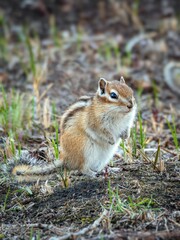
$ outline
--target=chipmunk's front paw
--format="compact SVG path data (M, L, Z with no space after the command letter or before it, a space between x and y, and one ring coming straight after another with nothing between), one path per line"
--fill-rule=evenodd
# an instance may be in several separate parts
M119 136L124 140L125 140L129 138L130 136L130 134L128 130L126 131L125 131Z
M108 143L112 145L116 144L115 143L115 141L113 137L109 139Z

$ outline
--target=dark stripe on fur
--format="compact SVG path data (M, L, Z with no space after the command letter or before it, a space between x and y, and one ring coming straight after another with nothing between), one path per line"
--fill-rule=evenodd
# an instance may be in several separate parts
M65 118L64 119L62 126L62 131L65 129L68 122L71 117L75 116L76 112L77 113L86 107L86 106L87 105L78 107L75 109L69 112ZM94 98L94 94L93 96L86 96L79 98L77 102L75 102L75 104L79 102L82 102L87 103L93 99Z
M77 108L69 112L65 118L64 119L62 127L62 130L66 128L67 124L71 117L75 116L75 114L79 112L87 106L83 106L78 108Z

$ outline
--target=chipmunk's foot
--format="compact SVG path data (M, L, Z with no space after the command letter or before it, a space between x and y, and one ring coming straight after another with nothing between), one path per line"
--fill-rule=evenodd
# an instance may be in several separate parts
M82 173L92 178L98 177L97 176L97 172L90 169L91 168L87 168L83 170Z
M122 134L121 132L120 138L123 140L128 140L130 136L130 132L128 128L127 130L125 130Z

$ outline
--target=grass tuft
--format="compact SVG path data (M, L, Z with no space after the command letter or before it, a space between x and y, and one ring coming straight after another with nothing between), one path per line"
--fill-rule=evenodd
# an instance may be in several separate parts
M176 148L176 150L180 150L178 149L180 148L178 139L176 126L175 121L175 119L173 115L172 118L172 123L169 123L171 122L167 120L167 124L171 132L173 138L174 144Z
M113 190L111 187L110 180L108 183L108 194L109 196L110 208L115 212L113 213L128 214L131 219L133 219L141 215L142 217L143 213L145 215L148 211L157 210L157 208L154 208L155 202L152 197L141 197L135 198L131 196L125 197L120 197L120 194L118 188L115 189L117 190Z
M31 112L31 108L30 101L26 99L24 94L21 94L12 90L9 94L6 94L3 87L1 87L0 90L0 125L4 130L4 132L10 135L15 135L18 131L27 129L28 126L31 125L32 116Z
M5 61L9 60L8 59L8 47L9 33L7 23L3 13L0 10L0 27L1 31L0 38L0 59L4 60Z
M24 30L25 38L25 42L28 50L29 56L29 61L31 69L32 72L34 77L36 76L36 64L35 57L33 51L33 50L30 39L28 35L26 30Z
M140 111L138 114L139 129L139 142L141 146L142 149L144 149L146 145L146 136L142 122L142 117Z
M55 16L52 15L49 20L50 30L50 34L53 40L55 46L57 47L61 47L61 40L60 38L58 29L56 25L56 21Z

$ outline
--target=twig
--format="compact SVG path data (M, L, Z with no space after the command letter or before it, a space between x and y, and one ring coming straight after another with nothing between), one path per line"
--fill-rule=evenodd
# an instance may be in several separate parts
M156 166L159 159L160 153L160 141L158 144L158 147L155 158L153 165L154 169L156 169Z
M138 149L139 152L142 156L148 163L151 162L150 160L145 154L142 150Z
M180 224L172 219L170 218L167 219L170 221L179 227L180 227Z
M56 240L62 240L71 239L75 239L75 237L82 235L86 233L91 230L95 229L100 223L105 216L107 215L108 211L105 209L101 215L98 219L94 221L94 223L84 228L77 232L73 233L69 233L63 236L56 238Z
M49 84L46 88L46 89L41 95L38 100L37 104L39 104L42 99L52 87L53 85L53 83Z
M87 232L96 228L107 214L109 212L105 209L101 215L98 219L94 221L94 223L86 227L75 233L71 232L63 236L57 237L56 236L56 240L60 240L73 239L78 236L87 233ZM35 223L33 224L27 224L21 225L21 227L36 228L46 229L56 234L57 235L62 234L64 231L62 229L51 224L43 224ZM7 227L12 228L17 228L18 224L2 224L2 229Z
M167 149L163 147L162 146L162 150L171 154L175 156L178 156L178 153L173 152L168 149Z

